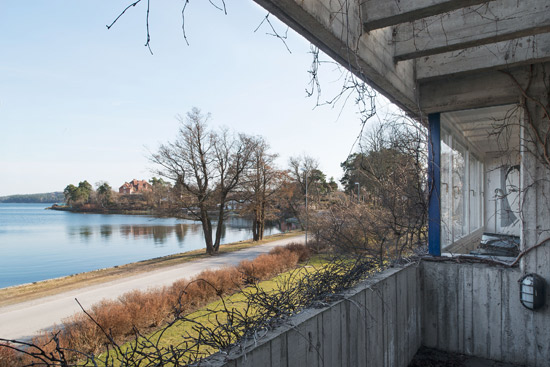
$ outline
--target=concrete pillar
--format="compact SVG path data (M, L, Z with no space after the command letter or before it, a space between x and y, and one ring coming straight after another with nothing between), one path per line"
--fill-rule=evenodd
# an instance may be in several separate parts
M428 157L428 182L429 196L428 219L428 235L429 253L434 256L441 256L441 224L440 201L440 147L441 143L440 130L440 113L435 113L428 116L429 122L429 134Z

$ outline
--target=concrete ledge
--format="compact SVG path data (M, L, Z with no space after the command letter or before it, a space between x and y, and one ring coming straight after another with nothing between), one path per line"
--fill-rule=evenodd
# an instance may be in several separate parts
M510 268L486 264L422 262L421 267L423 274L422 278L424 303L422 335L423 345L430 348L527 366L548 366L550 359L550 347L548 343L550 339L550 317L549 294L546 304L542 309L535 311L528 310L520 304L518 281L523 273L519 268ZM538 273L548 281L548 269L540 269Z
M419 268L415 263L401 268L392 268L376 275L343 294L344 298L327 307L316 309L308 309L293 317L285 324L253 340L249 340L241 350L235 350L223 356L220 352L201 365L222 367L261 366L275 367L308 366L385 366L406 367L416 353L421 344L421 300L420 293Z

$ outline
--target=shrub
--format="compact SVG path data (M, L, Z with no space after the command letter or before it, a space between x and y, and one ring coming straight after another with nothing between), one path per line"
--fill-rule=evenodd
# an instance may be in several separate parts
M64 347L81 351L85 353L94 353L100 350L105 338L100 329L85 314L80 313L63 320L63 331L59 336Z
M18 359L16 351L8 347L11 345L8 343L0 343L0 367L11 367L15 366L18 361Z
M168 316L172 310L173 303L170 302L168 295L167 289L164 287L160 289L145 292L137 291L133 291L126 293L119 298L119 302L123 304L128 315L131 321L138 329L154 327L159 326L164 320L167 314Z
M300 243L291 243L283 247L277 247L271 250L269 254L277 254L282 253L288 251L298 254L298 261L301 262L307 261L311 256L311 252L310 248Z
M57 349L57 345L54 337L59 334L59 330L55 328L48 333L44 332L32 339L31 343L33 346L26 348L26 353L24 354L19 353L16 364L9 366L45 366L56 365L52 363L48 363L50 358L59 360L61 356ZM38 359L32 356L33 355L41 356Z
M265 279L289 269L293 267L298 263L299 255L296 253L288 249L283 249L273 253L258 256L255 260L245 260L240 263L238 267L239 271L241 271L247 283L255 282L262 279Z
M256 259L243 261L236 267L228 267L216 270L205 270L191 280L178 280L171 286L144 292L135 290L124 294L115 300L104 300L92 306L88 313L93 319L81 312L64 320L60 331L45 333L33 339L33 344L56 357L56 341L52 339L52 335L56 335L59 344L68 354L68 359L82 358L82 354L72 354L68 350L89 354L97 354L103 351L105 345L110 343L108 338L94 320L118 343L134 336L135 327L141 331L158 327L169 319L175 309L188 313L196 310L221 296L229 295L237 291L246 283L269 278L294 267L298 262L308 260L310 251L302 244L290 244L290 245L273 249L269 254L260 255ZM17 366L17 353L8 348L0 346L0 367ZM22 356L23 364L31 365L34 360L29 356Z

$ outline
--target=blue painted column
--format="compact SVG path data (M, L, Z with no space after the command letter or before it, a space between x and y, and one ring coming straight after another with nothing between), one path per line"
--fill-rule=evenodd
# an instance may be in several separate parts
M435 256L441 256L441 221L440 198L440 187L441 183L440 170L441 133L440 132L440 113L428 114L429 130L428 159L428 181L429 195L428 218L428 236L429 254Z

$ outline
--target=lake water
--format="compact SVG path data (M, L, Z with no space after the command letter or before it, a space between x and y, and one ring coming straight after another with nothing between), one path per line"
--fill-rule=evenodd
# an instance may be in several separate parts
M147 216L84 214L47 210L45 204L0 204L0 288L84 272L187 251L204 248L202 229L199 222L172 218L158 218ZM227 220L222 237L222 243L229 243L252 238L251 226L247 220L235 218ZM265 235L281 232L276 228L267 228Z

